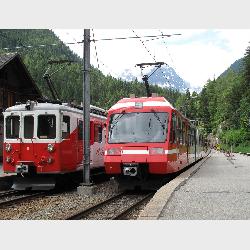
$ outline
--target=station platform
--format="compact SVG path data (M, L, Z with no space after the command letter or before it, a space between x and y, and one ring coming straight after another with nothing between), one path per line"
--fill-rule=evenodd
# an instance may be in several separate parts
M250 157L245 155L238 154L228 157L217 151L212 151L209 156L199 162L157 191L155 195L140 214L138 219L179 220L243 220L250 219Z

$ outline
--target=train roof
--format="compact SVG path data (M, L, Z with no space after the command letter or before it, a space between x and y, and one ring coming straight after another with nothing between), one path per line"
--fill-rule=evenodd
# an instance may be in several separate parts
M82 107L76 107L70 104L66 103L59 104L53 103L46 103L48 102L43 103L35 102L32 101L31 103L32 107L30 109L35 111L38 110L60 110L77 113L83 114ZM10 107L8 107L5 111L5 112L24 111L28 111L27 107L27 103L25 104L18 104L14 106ZM101 116L106 117L106 110L100 108L92 105L90 105L90 113L93 114Z
M113 111L122 108L134 107L135 105L135 103L143 103L143 106L152 107L169 107L173 109L175 109L170 102L169 102L163 97L140 97L138 98L124 98L119 101L108 110L109 111Z
M135 107L136 104L134 103L143 103L143 106L146 107L168 107L172 109L177 111L183 118L184 119L190 122L190 120L186 117L168 101L163 97L153 96L155 97L142 97L134 98L136 97L128 98L124 98L120 100L108 110L108 112L118 110L122 108L126 108Z

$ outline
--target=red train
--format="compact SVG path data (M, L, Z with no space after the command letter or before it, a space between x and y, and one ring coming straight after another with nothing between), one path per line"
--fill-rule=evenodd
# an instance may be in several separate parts
M4 137L3 169L5 173L17 173L13 187L15 189L21 190L28 189L50 189L54 188L58 176L69 176L73 177L75 173L81 173L83 168L83 114L81 108L66 104L40 103L29 101L27 103L14 106L7 109L4 113L4 126L5 130ZM91 136L90 134L91 156L91 170L104 168L104 146L106 114L105 110L91 106L90 124Z
M158 97L154 94L153 97L132 98L124 98L111 107L108 112L107 123L107 135L104 160L106 174L116 176L120 184L125 184L127 188L139 186L149 187L152 180L157 179L156 183L160 184L162 177L168 174L177 172L194 162L206 154L206 149L204 140L196 127L176 109L163 97Z

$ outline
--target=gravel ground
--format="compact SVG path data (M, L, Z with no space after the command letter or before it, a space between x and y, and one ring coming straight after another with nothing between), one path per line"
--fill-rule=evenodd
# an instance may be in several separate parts
M99 189L98 195L91 196L91 197L79 195L77 191L73 191L39 198L16 205L11 206L7 208L0 209L0 220L19 220L17 219L26 220L54 220L63 219L68 216L74 214L79 211L87 208L106 199L107 198L113 196L116 192L113 186L113 182L106 182L98 185Z

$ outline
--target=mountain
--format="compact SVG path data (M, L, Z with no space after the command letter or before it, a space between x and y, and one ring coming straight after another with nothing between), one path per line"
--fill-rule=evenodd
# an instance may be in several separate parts
M231 70L235 72L236 73L240 72L243 68L244 66L244 62L243 58L241 58L237 60L232 64L231 63L230 67L225 70L219 77L222 77L227 75L227 73Z
M161 68L157 69L155 73L149 78L149 83L158 85L158 86L170 88L178 90L182 92L185 92L187 88L190 88L190 84L184 80L177 74L173 68L167 65L163 65ZM132 73L130 70L127 69L122 73L121 78L127 81L131 81L135 79L136 78ZM155 68L151 67L153 68L146 74L148 75L152 74L155 69ZM139 81L143 81L140 78Z

